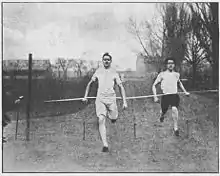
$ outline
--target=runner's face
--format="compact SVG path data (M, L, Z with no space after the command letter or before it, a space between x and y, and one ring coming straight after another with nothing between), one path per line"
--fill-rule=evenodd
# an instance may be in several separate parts
M111 64L112 61L110 57L108 56L104 56L103 61L102 59L103 63L103 64L105 68L109 68Z
M173 60L168 60L167 64L167 68L168 70L173 71L175 66L175 64Z

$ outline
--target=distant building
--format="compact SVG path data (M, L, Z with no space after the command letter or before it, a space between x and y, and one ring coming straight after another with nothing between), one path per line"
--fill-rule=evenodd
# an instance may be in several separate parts
M138 54L136 62L136 71L137 75L142 76L146 74L145 59L143 55L142 54Z
M136 72L137 76L145 76L147 74L157 72L157 67L155 63L154 58L152 58L142 55L144 54L140 54L137 56L136 65Z

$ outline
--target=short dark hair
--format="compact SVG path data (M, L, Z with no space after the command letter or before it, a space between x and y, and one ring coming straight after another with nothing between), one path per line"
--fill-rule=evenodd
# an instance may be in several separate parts
M107 52L105 54L104 52L102 59L106 56L110 57L111 61L112 60L112 56Z
M173 64L176 64L175 58L171 57L167 57L165 60L165 64L167 64L169 60L171 60L175 63Z

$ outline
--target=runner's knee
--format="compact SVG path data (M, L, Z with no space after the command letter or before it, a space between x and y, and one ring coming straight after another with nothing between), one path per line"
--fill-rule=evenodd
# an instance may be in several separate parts
M105 122L105 116L104 115L100 115L99 118L99 124L104 124Z
M176 116L177 114L178 116L178 111L177 107L173 106L172 109L172 114Z

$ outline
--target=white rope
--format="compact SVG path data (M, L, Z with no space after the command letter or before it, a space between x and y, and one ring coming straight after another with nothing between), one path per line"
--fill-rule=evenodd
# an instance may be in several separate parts
M52 100L44 101L44 103L58 102L62 102L71 101L83 100L85 98L71 98L73 99L68 99ZM137 99L146 98L154 97L154 95L148 95L144 96L138 96L130 97L126 97L127 100L133 99ZM214 92L218 92L218 90L203 90L201 91L189 91L189 93L199 93ZM117 98L115 99L123 99L120 97L102 97L104 98L113 99ZM168 94L158 94L155 96L159 97L157 96L170 95ZM87 97L87 99L95 99L98 97ZM177 94L186 94L183 92L177 92ZM169 93L172 94L174 93Z

